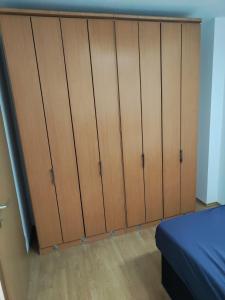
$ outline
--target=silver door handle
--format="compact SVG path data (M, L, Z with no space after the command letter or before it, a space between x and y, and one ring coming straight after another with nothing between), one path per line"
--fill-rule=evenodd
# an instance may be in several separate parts
M0 204L0 210L3 210L7 208L8 206L8 204Z

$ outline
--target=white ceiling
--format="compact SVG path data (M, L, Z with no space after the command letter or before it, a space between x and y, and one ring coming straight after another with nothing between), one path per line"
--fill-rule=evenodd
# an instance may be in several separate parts
M225 0L0 0L0 7L28 8L37 9L67 10L82 11L102 12L133 13L153 15L180 16L188 16L206 18L210 18L220 16L225 16Z

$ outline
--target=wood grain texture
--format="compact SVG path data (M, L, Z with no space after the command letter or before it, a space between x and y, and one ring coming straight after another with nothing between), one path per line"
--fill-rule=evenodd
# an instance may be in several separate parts
M180 143L180 98L181 54L181 24L162 23L161 39L162 41L162 95L163 127L163 174L164 196L164 217L170 217L180 213L180 163L179 159Z
M89 25L90 45L92 62L94 87L99 138L100 152L102 164L104 197L106 220L107 232L121 228L124 228L125 224L125 211L124 190L121 145L118 92L117 69L114 30L114 22L107 20L89 20Z
M141 80L142 106L143 132L143 145L145 160L144 174L145 176L145 192L146 214L146 221L151 221L161 219L163 216L162 181L162 153L161 122L161 68L160 45L160 24L151 22L140 22L139 25L140 60Z
M94 300L152 300L169 300L170 298L161 284L161 264L160 253L155 244L155 226L147 229L132 232L92 243L79 245L63 251L55 251L47 255L39 256L33 252L31 254L31 274L28 300L85 300L89 299ZM202 204L198 205L197 211L205 207Z
M99 154L95 112L90 58L87 25L87 21L78 19L61 19L66 64L68 81L75 136L81 191L86 235L89 236L99 234L105 232L105 221L101 178L99 174Z
M63 237L63 242L79 239L84 233L80 197L76 161L72 128L67 86L61 36L59 19L55 18L33 17L32 21L35 44L39 69L43 99L46 116L48 133L55 177L56 187Z
M200 26L197 24L182 24L182 63L181 104L181 148L183 151L184 158L181 167L181 213L186 213L195 210L196 185L196 167L197 133L198 104L199 90L199 63L200 41Z
M185 18L171 17L159 16L137 15L120 14L100 13L94 13L70 11L66 11L42 10L34 9L36 10L28 9L5 8L0 8L0 14L4 15L5 14L21 15L36 16L62 17L73 18L89 18L112 19L119 19L142 20L156 21L177 22L182 22L201 23L201 19L197 18Z
M51 182L48 170L52 169L45 122L38 73L35 56L31 26L29 17L15 16L1 16L1 29L11 86L18 125L20 138L23 152L30 193L38 237L40 247L45 247L60 243L62 242L61 232L57 204L54 187Z
M117 49L118 71L119 83L122 129L123 151L126 195L127 213L127 221L129 226L140 224L145 222L145 213L144 190L143 173L141 156L142 154L142 133L141 120L140 85L139 62L138 28L138 23L129 21L116 21L116 37Z
M155 227L137 232L133 232L92 243L73 247L64 251L54 252L47 255L39 256L34 253L31 256L31 276L29 294L28 300L85 300L89 299L94 300L135 300L139 299L144 300L169 300L169 297L161 284L161 262L160 253L155 244Z

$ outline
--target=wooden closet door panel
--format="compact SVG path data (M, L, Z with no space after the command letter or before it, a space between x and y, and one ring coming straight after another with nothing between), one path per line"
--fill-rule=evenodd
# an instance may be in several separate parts
M61 19L63 39L67 72L69 90L74 128L77 154L80 183L85 226L87 236L95 235L105 232L105 221L101 177L99 173L99 154L95 112L90 58L88 37L87 24L87 20L75 19Z
M89 25L90 43L92 63L97 118L99 138L100 152L102 165L103 179L103 185L106 221L107 231L124 228L125 224L125 214L124 191L121 144L120 127L118 89L116 55L114 29L114 22L107 20L88 20Z
M161 69L160 46L160 23L148 22L139 22L139 29L140 53L141 84L142 100L143 137L143 145L145 161L144 171L145 179L145 192L146 214L146 221L152 221L160 219L163 217L162 188L162 153L161 110Z
M33 208L39 242L39 246L42 248L61 243L62 241L60 224L54 185L52 185L50 176L51 162L44 115L41 93L35 56L31 26L29 17L17 16L1 16L1 29L9 74L12 91L13 100L15 108L19 131L20 139L22 146L31 199Z
M196 155L197 133L198 98L199 76L200 27L200 24L182 24L182 75L181 113L181 148L183 151L183 161L181 165L181 212L184 213L195 210L195 204L196 172Z
M164 216L168 217L176 215L180 213L180 163L179 159L180 143L180 87L181 65L181 25L173 23L162 23L161 38L162 46L162 89L163 133L163 177L164 199Z
M120 95L121 117L124 162L125 182L128 226L140 224L145 222L145 211L144 192L143 173L141 156L142 154L142 138L141 115L140 92L139 54L138 35L138 23L134 21L116 21L116 32L117 54L118 66L119 88Z
M59 20L58 18L32 17L32 21L35 44L38 64L42 91L48 131L51 152L54 170L57 195L58 199L61 222L63 237L63 241L66 242L78 239L84 234L83 227L78 179L75 152L68 95L64 60Z

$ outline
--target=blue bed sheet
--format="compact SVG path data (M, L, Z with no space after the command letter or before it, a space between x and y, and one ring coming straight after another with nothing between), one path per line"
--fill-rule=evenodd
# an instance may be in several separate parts
M173 219L162 221L156 230L156 243L162 254L167 260L186 285L196 300L225 300L225 206L218 206L220 207L210 209L173 218Z

